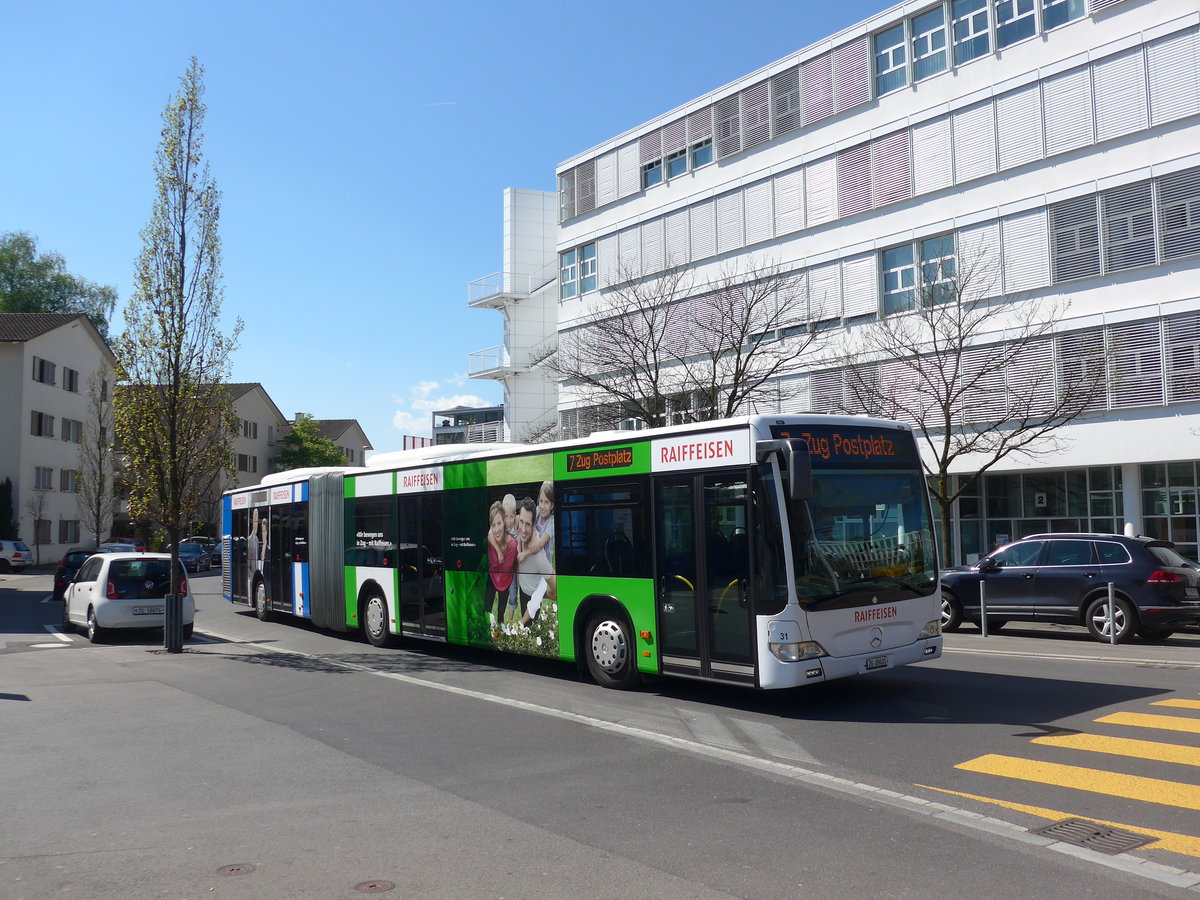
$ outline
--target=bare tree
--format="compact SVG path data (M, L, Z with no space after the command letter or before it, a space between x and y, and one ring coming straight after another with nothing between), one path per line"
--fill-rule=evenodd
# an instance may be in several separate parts
M178 543L183 532L197 520L205 488L215 472L229 463L234 421L232 395L225 385L241 324L240 318L229 336L221 330L221 244L218 231L220 193L203 160L203 70L193 56L178 93L165 107L161 140L155 158L156 193L151 219L142 232L143 246L137 265L134 293L125 311L126 329L116 346L122 384L114 399L114 413L130 495L130 516L158 521L170 542L172 584L179 581ZM181 652L183 638L168 627L166 641L168 652ZM177 613L175 597L168 601L168 622Z
M48 503L45 491L35 489L25 503L25 509L31 518L33 527L33 544L35 555L35 565L40 565L40 548L43 543L49 543L43 537L42 523L46 521L45 517Z
M942 549L951 558L951 513L953 505L982 475L1012 454L1034 457L1060 452L1065 443L1058 431L1100 403L1105 389L1104 355L1087 350L1064 355L1055 346L1064 339L1055 333L1068 305L997 295L994 256L977 247L963 259L950 257L923 268L910 292L898 296L911 308L892 311L854 330L842 353L839 390L823 392L833 411L874 414L914 424L926 451L922 456L941 521ZM973 469L952 479L950 470L966 458Z
M698 281L693 270L679 265L651 274L623 271L579 325L561 335L557 350L544 361L547 368L574 393L592 426L610 427L627 418L655 428L673 420L700 421L740 414L766 402L778 403L788 377L801 372L815 334L803 327L809 315L802 278L773 264L746 272L727 267L710 280ZM795 334L781 340L781 330L795 325Z
M83 424L79 454L78 507L81 525L97 546L101 542L101 534L109 531L117 503L114 486L112 441L114 433L113 425L112 388L103 369L97 369L88 377L87 414Z

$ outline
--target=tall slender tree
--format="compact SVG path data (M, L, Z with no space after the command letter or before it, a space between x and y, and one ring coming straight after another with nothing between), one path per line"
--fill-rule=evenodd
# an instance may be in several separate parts
M88 377L87 416L83 423L79 454L78 509L82 527L96 545L101 542L101 534L110 531L113 514L117 505L114 487L112 442L114 434L112 400L112 387L108 382L104 368L98 368Z
M165 530L172 553L171 584L179 583L178 541L197 518L204 488L213 471L229 463L235 417L231 393L225 388L242 323L239 318L229 334L222 331L221 244L218 231L220 193L202 154L205 116L203 69L194 56L162 115L163 125L154 164L155 196L150 220L142 232L143 247L136 266L134 293L124 312L126 329L117 342L120 386L114 398L114 419L130 492L130 516L154 521ZM181 633L167 629L167 651L182 651ZM180 610L168 608L168 621Z

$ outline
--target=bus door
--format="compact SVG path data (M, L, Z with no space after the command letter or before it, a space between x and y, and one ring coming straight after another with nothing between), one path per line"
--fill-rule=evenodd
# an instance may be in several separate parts
M268 594L272 608L293 611L293 542L295 535L294 521L295 504L286 503L270 507L269 524L269 539L266 546L262 549L263 573L268 585Z
M440 554L442 523L441 494L404 495L399 498L398 515L398 552L397 556L400 617L403 632L440 637L446 635L446 618L443 574Z
M749 536L748 476L744 470L689 475L665 476L656 479L655 530L657 537L657 582L660 636L663 672L754 684Z

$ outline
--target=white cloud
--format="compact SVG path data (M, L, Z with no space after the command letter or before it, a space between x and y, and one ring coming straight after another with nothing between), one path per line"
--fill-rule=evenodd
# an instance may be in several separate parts
M460 387L468 382L464 375L455 375L442 381L422 381L410 387L407 395L393 395L392 400L397 407L392 417L392 424L400 433L428 437L431 433L432 411L460 406L473 407L492 406L492 402L473 394L449 392L455 387Z

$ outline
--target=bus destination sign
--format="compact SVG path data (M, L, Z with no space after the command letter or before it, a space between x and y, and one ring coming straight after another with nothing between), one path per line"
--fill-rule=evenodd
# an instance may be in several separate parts
M567 473L587 472L619 469L632 467L634 463L634 457L633 448L628 446L566 454Z
M772 426L773 437L787 439L803 439L807 442L813 468L892 468L913 466L919 463L910 433L906 431L848 425L827 426L810 424L802 426Z

